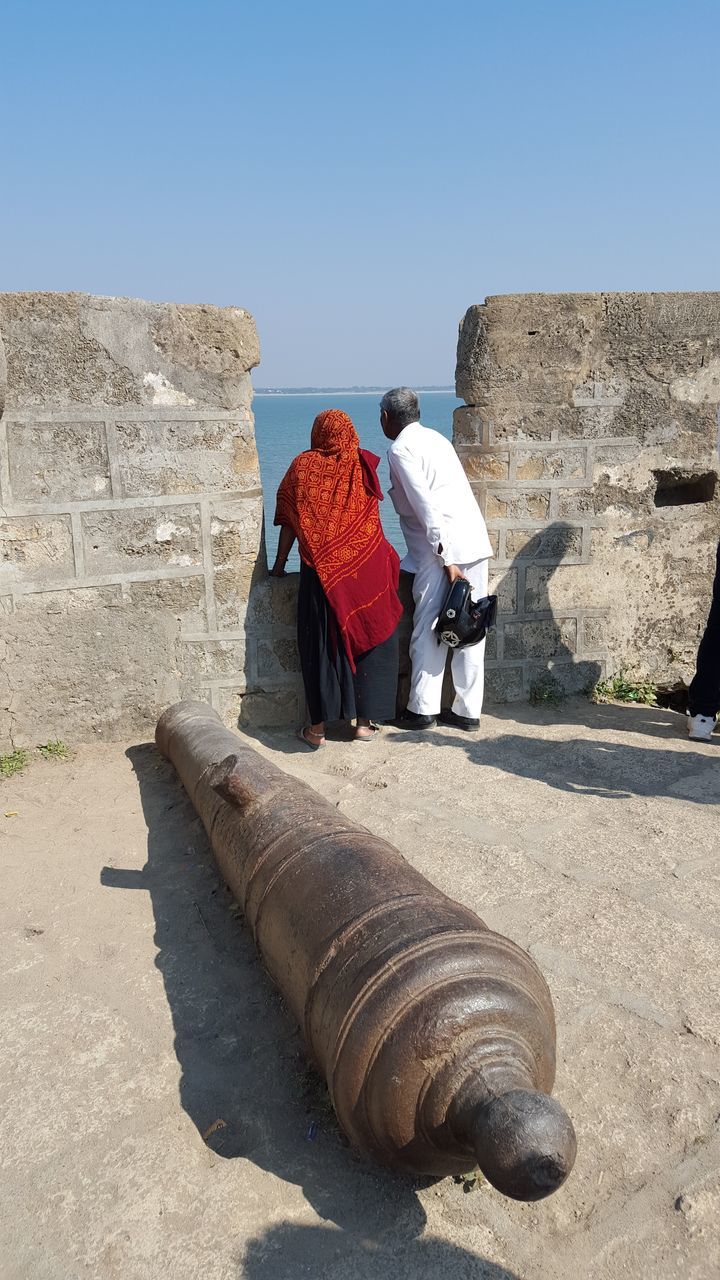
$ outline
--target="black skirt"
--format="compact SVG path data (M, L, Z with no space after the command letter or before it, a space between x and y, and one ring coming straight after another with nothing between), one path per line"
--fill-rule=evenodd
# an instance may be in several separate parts
M314 724L358 717L379 722L395 718L399 660L398 629L384 642L356 659L356 672L352 672L336 623L316 572L301 562L297 628L299 653L310 722Z

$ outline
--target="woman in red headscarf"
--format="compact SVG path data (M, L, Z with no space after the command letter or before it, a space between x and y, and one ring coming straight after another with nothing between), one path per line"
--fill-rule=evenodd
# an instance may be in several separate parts
M375 721L391 719L395 714L398 661L398 625L403 609L398 597L399 557L383 534L378 505L382 497L376 470L380 458L360 448L354 425L346 413L331 409L320 413L312 425L311 448L294 459L278 490L275 524L281 526L277 557L271 573L280 577L296 537L302 562L298 603L298 642L310 724L297 734L311 750L324 745L325 721L356 719L355 740L372 739Z

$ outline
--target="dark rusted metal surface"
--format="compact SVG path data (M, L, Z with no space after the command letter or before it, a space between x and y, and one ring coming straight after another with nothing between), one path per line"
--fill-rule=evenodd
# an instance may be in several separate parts
M499 1190L518 1199L539 1199L559 1187L572 1167L576 1146L572 1123L550 1095L555 1071L555 1030L552 1004L545 981L531 958L514 943L488 929L473 912L447 898L404 860L395 848L348 819L308 787L283 773L224 727L208 704L187 702L171 707L157 723L157 747L172 761L207 830L221 873L242 907L264 961L301 1028L311 1057L325 1076L338 1119L349 1140L381 1162L418 1173L442 1175L468 1171L477 1165Z

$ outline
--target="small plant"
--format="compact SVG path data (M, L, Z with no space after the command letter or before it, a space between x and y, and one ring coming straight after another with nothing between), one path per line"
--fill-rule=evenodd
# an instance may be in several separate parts
M565 695L561 687L550 674L540 677L534 681L530 688L529 701L533 706L557 705L564 699Z
M478 1167L471 1172L458 1175L455 1175L453 1180L457 1184L462 1186L464 1193L470 1193L480 1188L486 1180Z
M629 703L638 703L650 706L656 705L656 686L648 680L636 679L627 675L623 670L608 680L598 682L594 687L591 693L591 701L598 703L605 703L613 701Z
M52 740L45 744L38 746L38 751L41 756L46 759L63 760L67 759L69 754L67 746L60 740Z
M17 749L6 755L0 756L0 777L5 778L9 778L22 771L26 766L29 760L29 752L23 749Z

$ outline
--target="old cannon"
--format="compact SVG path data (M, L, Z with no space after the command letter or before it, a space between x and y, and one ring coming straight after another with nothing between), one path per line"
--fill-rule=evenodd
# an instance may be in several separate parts
M489 930L474 913L449 899L407 863L397 849L350 820L305 785L285 774L226 728L206 703L184 702L171 707L159 720L155 739L161 752L172 761L207 831L221 874L241 906L266 966L302 1030L308 1052L325 1077L339 1122L350 1141L384 1164L430 1175L458 1174L478 1167L502 1193L522 1200L540 1199L560 1187L573 1165L576 1143L573 1125L560 1105L549 1096L555 1072L554 1010L545 981L531 958L513 942Z

